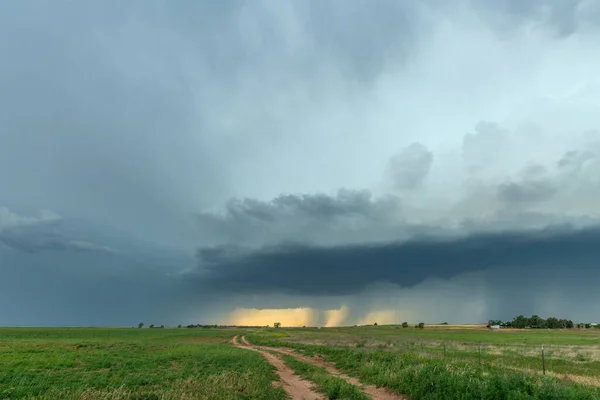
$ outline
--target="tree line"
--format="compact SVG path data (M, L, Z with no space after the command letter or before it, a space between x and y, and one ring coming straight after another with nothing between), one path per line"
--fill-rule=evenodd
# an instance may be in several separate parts
M537 329L562 329L583 328L588 328L596 327L600 328L600 325L594 325L590 323L585 323L581 322L576 324L571 320L565 319L561 319L554 317L549 317L545 319L537 315L532 315L531 317L527 317L520 315L513 318L512 321L489 320L487 327L498 326L505 328L513 328L522 329L526 328Z

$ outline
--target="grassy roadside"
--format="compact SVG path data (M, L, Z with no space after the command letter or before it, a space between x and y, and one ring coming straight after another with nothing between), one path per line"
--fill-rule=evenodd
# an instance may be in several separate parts
M295 373L304 379L312 382L316 385L315 390L326 395L328 399L359 400L369 400L369 397L364 394L360 389L341 378L336 377L332 375L323 368L314 366L300 361L291 356L278 354L289 367L293 369Z
M359 347L366 352L377 350L406 353L432 358L441 358L478 363L480 358L482 363L537 373L542 372L541 345L545 347L545 363L546 369L556 375L593 385L600 386L600 329L574 330L498 330L494 331L483 328L467 328L463 329L436 327L421 329L381 326L376 326L317 329L285 329L276 334L287 336L281 338L281 342L290 342L338 347Z
M397 393L410 396L413 400L426 399L444 399L453 398L466 400L475 399L502 399L591 400L600 399L600 388L568 384L556 378L526 375L511 370L489 365L480 367L474 363L421 357L416 355L377 350L367 352L352 348L334 348L322 345L309 345L279 341L265 333L246 336L250 341L257 344L275 346L285 345L308 355L320 354L330 361L336 363L337 368L350 375L358 377L364 382L386 387Z

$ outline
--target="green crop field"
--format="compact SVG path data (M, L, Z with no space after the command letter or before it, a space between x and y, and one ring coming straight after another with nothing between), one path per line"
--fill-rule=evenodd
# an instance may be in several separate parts
M330 363L342 373L359 379L361 383L385 388L391 393L414 399L600 399L600 329L548 330L490 330L477 326L427 326L423 329L381 326L338 328L220 329L48 328L0 328L0 399L283 399L288 396L279 381L278 372L259 352L233 346L230 339L245 336L253 345L277 355L276 349L292 351L278 356L298 377L312 383L314 390L325 398L370 399L361 389L330 373L319 365L306 364L307 356ZM306 357L297 359L292 357L295 352ZM544 360L540 352L544 344Z
M271 366L257 353L229 346L227 342L236 332L229 330L187 329L95 329L91 328L45 329L14 328L0 330L0 399L217 399L284 399L284 390L272 386L271 382L277 378Z

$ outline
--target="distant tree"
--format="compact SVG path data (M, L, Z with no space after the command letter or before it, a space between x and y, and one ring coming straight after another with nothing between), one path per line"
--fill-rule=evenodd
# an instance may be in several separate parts
M375 321L374 326L378 326L377 321L376 323Z
M530 324L529 318L527 318L522 315L519 316L514 318L511 324L513 328L518 328L522 329L527 327L531 325Z
M164 328L164 325L161 325L160 328Z
M529 320L529 327L537 329L545 328L546 326L546 321L542 318L537 315L533 315Z
M574 328L574 324L572 320L567 320L566 323L566 327L567 329L571 329Z
M564 324L562 320L558 320L558 319L554 317L550 317L546 319L546 328L551 329L557 329L564 328Z
M408 328L408 322L403 322L402 325L403 328Z
M590 329L591 328L591 324L589 323L585 323L585 327L586 329Z
M280 322L276 322L273 324L274 328L279 328L281 327L281 323Z
M139 329L143 328L144 324L145 323L140 322L138 325L138 328L141 328Z
M423 322L419 322L416 326L417 328L422 329L423 329L425 324Z
M568 320L564 319L559 319L558 322L558 329L566 329L568 324ZM551 318L548 318L547 320L547 324L548 324Z
M155 326L156 325L152 324L148 327L150 328L154 328Z
M442 322L441 325L448 325L448 322Z
M521 329L525 328L542 329L572 329L573 327L584 328L585 324L581 323L577 324L573 324L573 321L565 319L559 319L555 317L550 317L546 320L537 315L533 315L529 318L528 318L521 315L510 321L503 322L499 320L489 320L487 327L498 325L505 328L512 328Z
M178 328L182 328L182 325L180 324L176 327Z

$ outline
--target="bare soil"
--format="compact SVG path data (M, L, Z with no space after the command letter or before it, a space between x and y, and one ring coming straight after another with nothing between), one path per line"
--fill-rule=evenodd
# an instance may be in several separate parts
M276 368L276 372L280 378L283 388L292 400L320 400L325 398L313 390L313 384L305 380L294 374L294 371L290 368L279 358L250 344L243 336L241 340L242 344L238 343L238 338L237 336L232 339L230 343L235 346L259 352L268 362Z
M243 346L266 351L270 351L288 355L293 357L300 361L319 367L325 368L330 374L345 380L345 381L362 389L365 394L366 394L374 400L407 400L407 398L393 393L384 388L379 388L373 385L363 385L357 378L349 376L336 369L333 363L325 361L316 357L310 357L299 354L290 349L275 347L257 346L250 344L243 335L241 339Z

